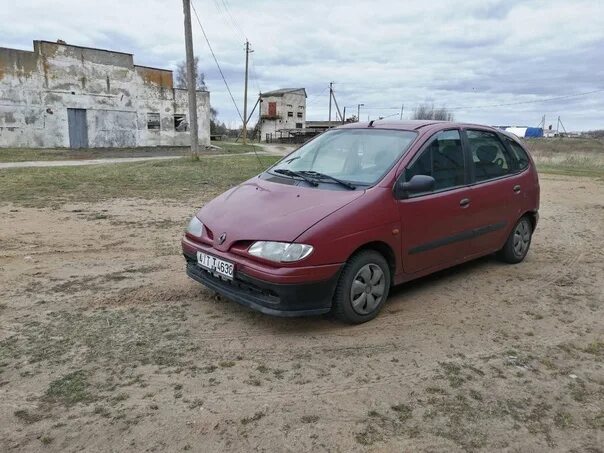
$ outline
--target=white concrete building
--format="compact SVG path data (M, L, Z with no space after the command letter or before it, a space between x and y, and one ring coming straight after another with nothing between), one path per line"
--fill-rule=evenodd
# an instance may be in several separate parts
M260 115L259 122L260 136L262 141L266 141L268 136L276 137L280 135L287 135L288 131L294 131L306 128L306 100L307 96L304 88L284 88L260 94Z
M70 45L60 42L34 41L34 52L0 47L0 147L84 147L186 146L190 144L188 128L188 103L186 90L174 88L172 71L135 65L131 54ZM199 138L200 144L208 144L210 134L209 91L197 91Z

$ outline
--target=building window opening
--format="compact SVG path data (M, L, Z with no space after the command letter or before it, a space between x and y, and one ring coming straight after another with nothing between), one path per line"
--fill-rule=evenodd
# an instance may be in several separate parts
M293 117L293 112L291 111L288 112L288 117Z
M175 114L174 117L174 130L178 132L184 132L188 131L188 124L186 120L186 115L184 114Z
M160 114L158 113L147 113L147 129L150 130L160 130Z
M297 112L297 117L299 118L303 118L303 112Z
M296 129L301 129L303 128L303 124L301 123L296 123Z

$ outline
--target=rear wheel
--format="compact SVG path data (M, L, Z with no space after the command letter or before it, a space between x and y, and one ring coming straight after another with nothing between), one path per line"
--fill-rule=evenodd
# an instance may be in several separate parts
M513 229L504 246L498 254L499 258L503 261L508 263L515 264L523 261L530 247L533 229L532 224L529 218L525 216L519 220Z
M381 254L372 250L366 250L352 256L345 265L336 288L333 304L333 313L342 321L353 324L363 323L372 319L378 314L389 293L390 283L390 272L387 262Z

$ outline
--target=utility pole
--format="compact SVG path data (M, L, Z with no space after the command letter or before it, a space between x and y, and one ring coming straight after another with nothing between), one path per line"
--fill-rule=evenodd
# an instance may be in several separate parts
M559 128L561 126L566 136L568 133L562 121L560 116L558 116L557 123L557 127L556 129L558 134Z
M194 59L192 36L190 0L183 0L184 24L186 53L187 81L189 116L189 125L191 144L191 152L193 156L198 156L199 151L198 142L197 100L196 95L196 71Z
M360 107L365 105L363 104L358 104L357 107L357 122L360 122Z
M545 127L546 117L547 116L543 115L541 121L537 127L542 127L545 131Z
M342 124L346 123L345 122L346 112L346 106L343 107L343 111Z
M334 104L336 108L336 122L338 119L338 115L341 121L342 119L342 114L339 108L336 97L335 98L335 93L332 89L332 96Z
M404 105L404 104L402 104L400 114L400 119L401 121L403 117Z
M246 40L245 47L246 56L245 63L245 74L244 97L244 101L243 124L243 144L247 144L247 109L248 87L248 73L249 53L251 52L250 48L249 41Z
M332 102L333 82L330 82L329 87L330 92L329 97L329 122L331 122L331 118Z

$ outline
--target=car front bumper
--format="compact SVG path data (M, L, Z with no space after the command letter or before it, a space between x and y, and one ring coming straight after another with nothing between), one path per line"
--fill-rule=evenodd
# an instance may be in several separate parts
M186 271L188 276L228 299L266 314L285 317L306 316L323 314L329 312L342 265L319 266L314 268L305 267L297 268L286 267L287 272L283 274L283 268L275 268L274 273L260 265L253 266L248 263L242 264L235 256L218 253L213 249L192 242L183 238L183 251L186 262ZM197 250L212 254L235 263L235 271L233 280L228 280L218 277L198 265L196 255Z

